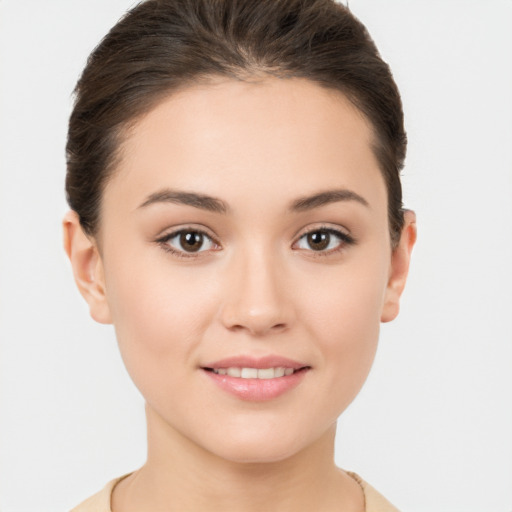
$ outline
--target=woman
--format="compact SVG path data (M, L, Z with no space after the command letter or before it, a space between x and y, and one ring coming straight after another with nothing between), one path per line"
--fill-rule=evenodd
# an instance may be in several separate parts
M397 510L361 478L336 467L333 460L336 420L359 392L374 359L380 324L396 318L416 234L414 213L403 209L399 176L405 156L406 141L400 97L387 65L383 62L364 27L346 8L330 0L217 0L149 0L136 6L112 29L91 56L76 89L76 101L69 125L67 195L71 210L64 219L65 246L79 288L96 322L113 323L126 369L146 400L148 456L143 468L112 481L74 511L318 510L387 511Z

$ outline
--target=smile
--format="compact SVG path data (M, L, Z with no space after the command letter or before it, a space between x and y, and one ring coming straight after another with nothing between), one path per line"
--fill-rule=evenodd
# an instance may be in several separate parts
M275 355L269 355L265 357L235 356L216 361L200 367L204 375L208 376L210 381L222 391L241 400L258 402L276 399L282 395L286 395L299 385L310 371L312 367L301 362Z
M273 379L291 375L297 371L293 368L287 367L260 368L240 367L231 367L227 368L220 368L208 369L217 375L225 375L236 378L247 379Z

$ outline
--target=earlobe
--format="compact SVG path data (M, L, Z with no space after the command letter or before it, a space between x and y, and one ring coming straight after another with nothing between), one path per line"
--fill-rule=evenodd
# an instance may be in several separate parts
M404 215L404 225L398 246L394 249L391 258L391 265L390 274L385 294L384 302L381 317L381 322L389 322L396 318L399 312L400 298L404 289L407 278L412 250L417 237L416 216L414 212L410 210L405 210Z
M111 316L106 297L103 264L97 245L94 240L85 233L81 227L77 213L70 210L63 219L63 226L64 248L70 260L77 287L89 306L91 317L99 323L111 324Z

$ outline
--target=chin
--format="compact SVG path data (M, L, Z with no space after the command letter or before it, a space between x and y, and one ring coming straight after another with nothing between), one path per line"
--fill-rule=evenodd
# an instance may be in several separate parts
M212 439L209 440L209 447L204 446L214 454L223 459L235 463L250 464L275 463L290 459L304 450L309 446L315 443L315 436L310 437L306 432L294 432L289 428L284 429L274 428L261 428L252 430L246 430L224 431L218 436L216 441Z
M276 446L262 442L252 443L239 442L241 443L235 443L225 447L219 447L215 450L216 455L232 463L245 464L264 464L281 462L292 457L298 453L301 449L291 446L283 446L283 442Z

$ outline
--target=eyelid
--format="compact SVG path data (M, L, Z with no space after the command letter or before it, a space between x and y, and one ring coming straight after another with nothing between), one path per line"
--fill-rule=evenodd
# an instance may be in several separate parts
M155 242L168 252L179 257L186 258L196 258L202 256L212 250L219 250L221 246L216 237L209 230L202 226L192 225L184 225L166 230L155 238ZM215 249L200 250L195 252L189 252L180 250L170 245L168 242L181 234L188 232L198 233L209 239L216 247Z
M200 257L211 251L219 251L222 247L216 236L212 234L210 230L205 227L191 224L192 225L184 225L164 230L163 233L155 238L155 243L159 244L165 250L179 257L188 258L195 258ZM349 246L354 244L358 241L350 234L346 228L336 225L318 224L299 231L300 234L295 236L295 240L292 245L292 249L296 246L298 242L308 235L315 232L321 231L329 233L337 237L340 241L337 247L329 250L322 250L316 251L313 249L294 248L298 250L310 253L313 257L320 256L328 256L338 252ZM175 248L167 242L184 232L196 232L208 238L216 247L212 249L201 250L194 252L183 251Z
M295 242L293 242L292 247L309 234L321 231L329 233L340 239L340 242L335 249L315 251L314 249L295 249L297 250L304 251L312 254L314 257L319 256L329 256L342 250L348 246L353 245L358 241L345 229L340 226L335 227L331 225L322 224L306 228L305 230L301 231L299 235L295 237Z
M191 224L183 224L166 228L161 230L159 234L155 236L155 240L160 240L164 238L169 238L183 232L191 231L203 234L216 241L217 244L217 237L210 229L205 226L201 224L189 223Z

